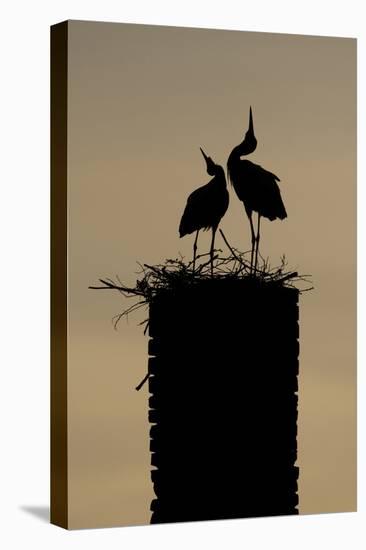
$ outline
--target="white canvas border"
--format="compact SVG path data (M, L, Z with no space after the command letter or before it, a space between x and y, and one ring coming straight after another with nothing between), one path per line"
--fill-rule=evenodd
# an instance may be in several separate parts
M179 2L147 1L55 1L49 4L36 0L32 2L14 1L3 4L1 110L2 158L1 202L2 248L1 291L2 352L1 441L1 511L2 527L0 535L3 548L90 548L185 548L190 547L267 549L320 548L362 548L365 540L365 477L362 466L365 462L365 351L363 342L365 293L362 282L365 277L364 231L365 179L365 108L360 98L365 97L365 40L363 2L301 1L211 2L202 0ZM48 506L49 495L49 396L49 76L49 25L65 19L80 19L250 30L357 37L359 62L359 142L358 208L359 242L359 376L358 380L359 402L359 513L227 521L191 524L122 528L68 532L49 525L34 514L25 511L24 507Z

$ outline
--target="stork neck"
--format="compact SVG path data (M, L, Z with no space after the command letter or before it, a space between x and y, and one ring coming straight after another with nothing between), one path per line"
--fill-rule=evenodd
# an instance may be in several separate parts
M227 163L229 167L235 164L239 161L241 156L244 155L244 152L242 152L242 145L244 144L239 144L241 145L236 146L231 152L229 156L228 161Z
M226 179L224 170L220 165L218 170L216 174L212 181L213 181L218 184L222 184L226 186Z

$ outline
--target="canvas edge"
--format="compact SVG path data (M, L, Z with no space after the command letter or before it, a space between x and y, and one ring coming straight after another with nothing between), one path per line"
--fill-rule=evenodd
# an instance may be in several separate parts
M50 523L68 529L68 467L67 424L67 334L68 330L67 309L67 95L68 83L67 79L68 59L68 21L51 26L50 31L50 47L51 55L50 80L51 164L51 271L51 340L50 431Z

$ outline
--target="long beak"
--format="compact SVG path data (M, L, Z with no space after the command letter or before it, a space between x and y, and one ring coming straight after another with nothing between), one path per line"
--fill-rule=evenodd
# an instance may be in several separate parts
M252 112L252 108L250 106L249 119L249 126L244 138L243 142L240 145L241 151L241 155L247 155L251 153L255 150L257 145L257 141L254 132L253 116Z
M207 156L201 147L200 148L201 152L203 156L207 163L209 157Z
M248 132L249 132L254 135L254 127L253 122L252 109L250 106L249 123Z

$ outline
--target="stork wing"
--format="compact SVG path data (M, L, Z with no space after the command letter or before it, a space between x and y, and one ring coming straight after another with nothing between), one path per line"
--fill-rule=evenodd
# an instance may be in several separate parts
M240 200L242 200L249 211L256 211L261 215L271 220L278 218L283 219L287 217L286 210L282 200L280 190L277 182L281 180L274 174L258 165L247 160L240 161L240 172L237 176L235 181L233 181L234 188Z
M245 160L240 162L247 164L246 171L248 171L250 176L255 178L259 180L271 181L275 180L276 181L281 181L280 178L273 173L265 169L259 165L249 161Z
M210 198L210 184L207 184L193 191L188 197L186 206L180 223L179 229L180 237L191 233L203 227L204 220L201 218L204 216L205 208L209 202Z
M200 229L207 229L219 223L226 211L228 206L228 194L226 186L222 188L214 183L212 179L209 183L197 189L190 194L180 223L179 230L180 236L184 236Z

